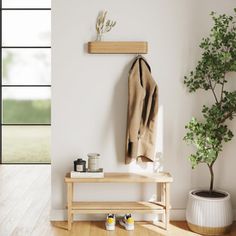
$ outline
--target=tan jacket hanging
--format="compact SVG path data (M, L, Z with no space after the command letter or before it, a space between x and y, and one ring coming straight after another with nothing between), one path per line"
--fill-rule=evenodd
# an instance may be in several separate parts
M142 56L138 56L135 60L132 66L129 74L128 103L127 130L126 148L126 152L125 163L128 164L134 159L141 158L142 161L146 162L150 162L154 161L155 151L156 130L156 126L158 107L158 89L157 85L155 81L152 77L150 67L146 61Z

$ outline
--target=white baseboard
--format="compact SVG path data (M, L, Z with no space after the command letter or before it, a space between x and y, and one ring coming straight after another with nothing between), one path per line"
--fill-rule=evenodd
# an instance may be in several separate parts
M105 217L105 215L103 214L96 214L90 215L82 214L78 214L74 216L74 220L88 221L103 221ZM67 220L67 214L66 210L59 210L53 209L51 210L50 219L52 221L63 221ZM185 220L185 209L172 209L170 213L170 220L174 220L178 221ZM135 214L134 216L135 220L139 221L144 220L151 221L156 219L154 214ZM234 216L234 220L236 220L236 209L233 210Z
M185 209L171 209L170 212L170 220L181 221L186 219L185 214Z

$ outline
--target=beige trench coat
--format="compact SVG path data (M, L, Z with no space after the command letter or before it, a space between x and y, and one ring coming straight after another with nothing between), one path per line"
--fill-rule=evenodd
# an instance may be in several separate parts
M132 66L129 74L128 91L128 105L127 128L126 150L125 159L125 163L128 164L134 159L142 158L140 159L145 162L150 162L154 161L155 152L156 130L156 126L158 107L158 89L157 85L155 81L152 77L150 67L146 61L142 56L138 56L135 60Z

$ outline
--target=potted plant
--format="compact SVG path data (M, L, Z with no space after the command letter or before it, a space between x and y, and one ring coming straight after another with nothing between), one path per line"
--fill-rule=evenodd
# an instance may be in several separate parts
M209 170L210 175L209 190L200 190L190 191L186 212L186 218L190 229L201 234L216 235L222 234L230 230L232 222L232 209L230 199L230 194L224 191L219 191L214 188L214 165L219 155L223 148L223 144L231 140L234 135L227 125L229 120L232 120L236 114L236 91L226 89L226 83L231 79L228 72L236 72L236 29L235 16L225 15L218 15L212 11L211 15L214 23L210 33L209 37L202 39L200 46L202 50L202 57L198 62L194 71L191 71L189 76L185 76L184 83L190 93L200 90L209 91L212 95L215 102L211 105L203 105L202 112L203 118L201 121L194 118L186 125L187 132L183 140L196 147L196 152L190 155L189 159L193 169L200 163L206 164ZM233 12L236 13L236 8Z

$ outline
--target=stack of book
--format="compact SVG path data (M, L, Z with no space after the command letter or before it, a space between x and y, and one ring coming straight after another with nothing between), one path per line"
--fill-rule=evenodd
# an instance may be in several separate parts
M100 168L99 170L95 172L96 171L92 171L86 170L86 172L71 171L70 175L72 179L73 178L104 178L104 175L103 168Z

